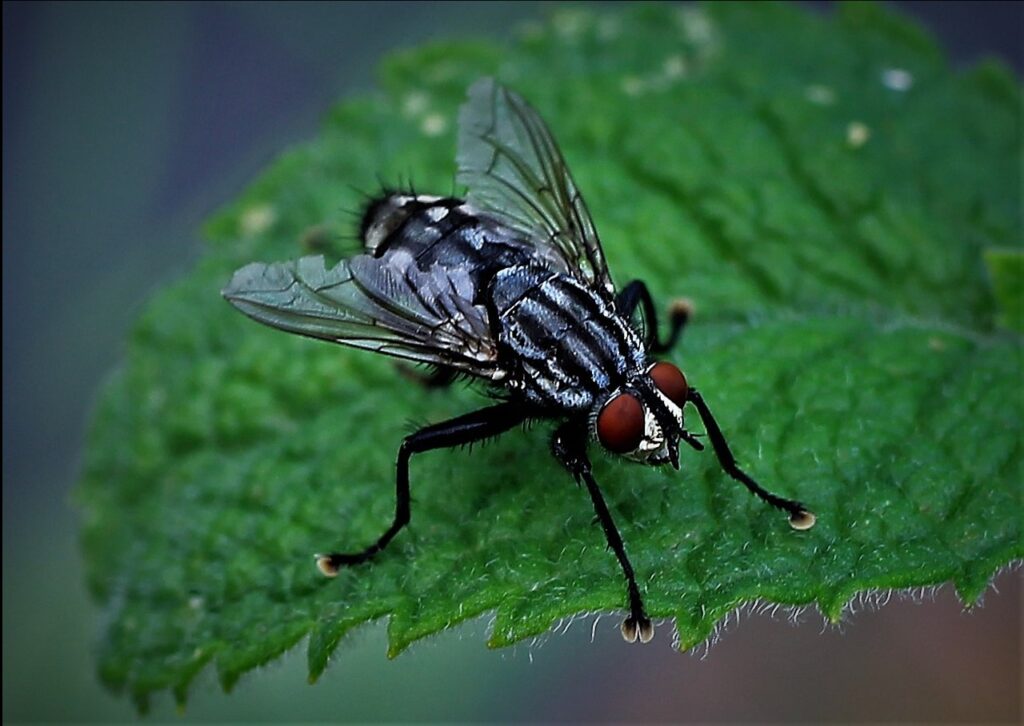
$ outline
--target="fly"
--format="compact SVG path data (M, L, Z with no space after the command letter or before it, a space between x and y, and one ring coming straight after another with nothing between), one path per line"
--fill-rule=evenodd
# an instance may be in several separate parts
M223 293L228 301L254 320L282 330L436 366L444 379L459 374L485 381L495 404L421 429L403 439L397 455L396 506L393 522L373 544L360 551L317 555L318 568L327 576L369 560L382 551L410 520L409 462L414 454L468 444L499 435L532 419L557 422L551 441L551 452L579 484L585 485L606 537L626 578L629 613L620 627L627 642L649 642L654 634L625 547L593 474L587 446L593 439L610 452L650 466L679 465L680 441L699 451L705 447L684 425L684 406L692 405L723 470L765 502L788 513L791 526L800 531L812 527L816 517L800 503L769 493L739 467L705 400L673 363L652 359L674 346L689 316L686 306L672 306L668 337L658 337L654 303L645 284L637 279L618 291L613 285L593 221L550 131L537 113L517 94L486 77L473 84L458 117L457 181L468 189L465 199L387 192L367 205L360 225L364 252L327 269L321 255L278 264L253 263L238 270ZM633 322L639 307L644 323Z

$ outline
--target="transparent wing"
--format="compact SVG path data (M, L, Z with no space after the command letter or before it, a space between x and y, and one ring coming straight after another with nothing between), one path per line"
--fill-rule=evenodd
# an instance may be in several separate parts
M497 354L484 308L471 303L473 286L466 272L434 266L423 271L413 264L361 255L338 263L333 269L327 270L322 256L306 257L293 261L272 264L252 263L238 270L222 294L233 305L249 317L274 328L415 361L450 366L482 377L497 377Z
M547 258L552 252L572 274L606 294L612 294L614 290L594 224L557 145L544 121L520 96L489 78L483 78L472 85L459 115L458 166L457 180L468 188L467 198L473 204L513 229L530 236Z

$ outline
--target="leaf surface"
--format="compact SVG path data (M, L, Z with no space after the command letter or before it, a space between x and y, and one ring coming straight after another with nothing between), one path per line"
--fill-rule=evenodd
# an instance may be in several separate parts
M335 260L356 250L336 239L353 231L344 211L361 203L351 188L412 174L420 191L451 189L456 111L470 82L491 73L529 99L551 125L598 226L616 283L645 278L661 306L677 295L695 300L698 314L673 357L705 395L745 469L774 491L805 502L819 515L817 527L801 534L723 474L709 452L684 454L682 472L642 468L595 453L596 468L654 617L673 619L683 649L703 641L728 612L753 600L818 607L833 620L858 592L953 582L965 603L975 602L996 570L1021 555L1022 427L1020 293L1021 92L1016 79L994 64L955 73L922 31L876 6L850 5L828 20L789 6L715 4L704 7L644 6L598 13L571 8L530 29L511 47L445 43L397 54L381 68L382 92L339 104L316 139L287 153L207 227L208 250L191 274L153 298L133 332L124 365L106 389L92 427L79 499L90 586L109 613L99 663L106 683L129 691L141 707L158 690L171 689L182 702L195 675L212 661L225 686L308 637L310 677L316 679L349 629L386 617L391 656L418 639L484 613L495 613L489 645L502 646L545 631L561 617L625 608L625 585L585 496L548 455L546 427L511 433L484 447L426 454L413 460L413 522L375 562L327 581L315 570L313 552L365 546L383 530L393 514L395 452L410 423L449 418L486 403L474 390L432 391L413 386L386 359L261 328L232 310L217 294L238 266L322 252Z

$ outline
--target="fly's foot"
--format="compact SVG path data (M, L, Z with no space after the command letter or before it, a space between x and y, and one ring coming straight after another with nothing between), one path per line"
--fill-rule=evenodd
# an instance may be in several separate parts
M324 576L332 578L337 576L341 568L345 566L356 565L366 561L372 557L377 550L370 548L362 553L350 554L342 554L338 553L324 554L318 554L314 555L317 567Z
M623 637L626 642L633 643L639 641L645 644L650 642L654 636L654 627L652 621L641 613L640 615L631 615L623 620L621 627L621 632Z
M337 562L332 555L326 555L318 554L314 555L317 567L324 576L332 578L337 576L342 563Z
M688 298L676 298L670 302L669 309L669 317L673 324L681 326L685 324L692 316L696 307L693 301Z
M796 530L801 531L807 530L813 527L816 522L816 516L811 512L805 509L801 508L799 510L792 513L789 520L791 527Z

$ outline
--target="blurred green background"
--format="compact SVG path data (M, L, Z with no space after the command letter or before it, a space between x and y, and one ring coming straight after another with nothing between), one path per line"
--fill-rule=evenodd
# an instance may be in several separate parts
M535 3L213 4L4 4L3 315L3 720L112 721L136 717L128 701L105 692L97 683L91 652L103 620L84 590L71 492L87 421L100 382L118 362L126 332L153 289L186 271L202 250L197 228L205 216L231 198L281 150L314 134L320 116L342 95L373 89L375 64L387 51L442 37L511 38L514 24L546 12ZM418 644L394 662L386 661L383 622L362 630L341 645L329 670L315 687L306 684L302 649L243 679L233 695L224 696L208 672L196 687L184 720L655 720L734 721L819 720L1013 721L1021 715L1020 574L1004 573L976 611L966 616L950 587L922 604L894 601L879 611L849 616L841 630L826 628L812 611L794 628L783 614L744 616L703 659L673 652L666 631L646 649L623 644L614 618L582 622L538 645L491 652L484 647L485 620ZM938 35L959 65L994 53L1021 72L1022 5L1007 3L898 3ZM179 719L168 696L156 703L156 719ZM827 4L813 4L809 12L829 12Z

